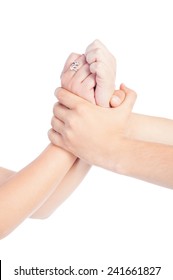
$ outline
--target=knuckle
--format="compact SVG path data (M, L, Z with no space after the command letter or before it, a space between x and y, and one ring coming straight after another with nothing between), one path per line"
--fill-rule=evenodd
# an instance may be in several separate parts
M47 133L49 140L51 136L51 128Z
M57 97L58 93L58 89L60 88L56 88L54 92L55 97Z
M51 120L51 125L53 128L54 122L54 117L52 117Z
M57 94L57 98L59 101L63 98L64 94L62 87L58 92ZM59 104L59 102L56 103Z
M54 104L53 109L53 113L55 116L58 108L58 107L58 102Z
M81 103L76 105L76 111L78 115L83 115L85 107L82 102Z
M53 143L55 143L55 137L54 133L52 129L51 128L48 132L48 136L49 140Z
M69 131L73 129L75 125L75 119L72 115L71 117L68 121L68 123L67 130L66 130L69 134Z
M55 126L56 117L55 119L54 115L51 120L51 125L53 129Z
M91 60L90 55L89 53L86 53L85 57L86 55L86 60L89 64Z
M80 56L80 54L73 52L68 56L66 63L68 66L68 64L73 62L75 60Z
M68 132L73 129L75 121L74 119L76 118L73 116L71 116L71 118L70 116L66 122L65 132Z
M93 46L96 47L101 45L101 43L99 39L95 39L93 42Z
M64 137L67 143L69 142L67 141L70 141L72 134L72 132L71 127L70 127L66 128L66 129L64 133Z
M74 52L73 52L71 53L70 54L68 58L69 62L70 61L74 59L80 55Z
M134 90L133 92L133 96L136 101L137 98L137 94Z
M80 55L74 52L73 51L70 55L70 57L78 56Z
M101 48L98 48L98 46L95 50L95 55L97 60L101 58L102 56L102 52Z

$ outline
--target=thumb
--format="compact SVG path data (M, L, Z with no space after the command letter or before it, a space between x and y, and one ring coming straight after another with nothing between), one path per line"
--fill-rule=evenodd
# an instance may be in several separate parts
M111 98L110 102L110 106L113 108L115 108L119 106L124 100L126 96L124 91L122 90L115 90L114 93Z
M127 87L123 84L121 84L120 88L123 92L124 90L125 95L125 99L122 105L124 108L130 112L131 112L135 103L137 96L136 92Z

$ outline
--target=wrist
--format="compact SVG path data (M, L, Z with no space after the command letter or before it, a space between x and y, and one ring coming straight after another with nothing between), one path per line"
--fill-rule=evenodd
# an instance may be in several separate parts
M131 139L127 137L122 137L119 141L114 147L115 147L115 149L112 153L111 164L110 168L112 171L117 173L121 175L127 175L130 173L130 169L133 161L132 159L133 159L134 150L136 146L138 141Z
M129 139L123 136L118 139L115 139L107 145L105 147L107 148L102 148L102 153L99 153L100 157L98 155L97 158L93 163L103 168L105 168L116 173L123 174L124 172L124 159L126 155L124 154L126 154L125 150L128 145Z

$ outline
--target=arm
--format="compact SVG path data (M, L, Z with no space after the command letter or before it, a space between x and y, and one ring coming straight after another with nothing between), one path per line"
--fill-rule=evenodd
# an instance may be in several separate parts
M116 154L116 158L112 159L112 163L111 170L120 174L132 177L155 184L165 187L173 189L173 145L167 145L156 143L147 142L138 140L129 140L127 137L119 146L118 161L117 158L117 151ZM115 164L117 160L119 164Z
M69 196L77 187L81 182L84 178L88 172L91 166L85 163L81 160L77 159L58 186L57 186L55 190L46 201L38 210L33 213L32 218L46 218L52 214Z
M12 171L4 168L0 167L0 186L3 184L11 177L16 173Z
M127 136L132 139L141 140L150 142L163 143L161 144L173 145L173 120L169 119L143 115L132 113L129 119L127 131Z
M73 164L76 158L74 156L67 152L50 144L42 153L42 154L31 163L19 172L15 174L7 179L8 176L3 175L7 180L0 187L0 238L4 237L8 234L16 227L25 219L33 214L49 197L63 178L67 172Z
M88 63L86 64L85 56L73 53L68 57L61 75L61 83L63 87L73 91L76 95L81 95L89 101L95 103L94 95L94 91L95 81L94 76L90 72ZM75 162L71 168L66 174L62 181L57 186L50 196L45 202L38 210L33 213L32 218L45 218L52 214L61 203L73 192L83 179L89 170L91 166L78 159L75 156ZM70 70L70 66L73 61L78 61L79 65L79 69L78 73ZM58 106L57 102L54 107L54 111L56 111ZM52 126L55 128L53 125L54 121L54 116L52 119ZM49 131L49 138L53 139L50 137L51 131Z
M96 40L92 44L88 46L86 52L86 56L72 53L67 60L61 75L61 79L62 87L69 90L92 103L96 103L101 106L107 107L109 106L110 96L114 90L116 69L116 64L115 59L112 55L107 49L100 41ZM32 217L36 218L41 217L46 217L52 213L69 195L77 186L82 180L89 170L91 166L81 160L77 159L73 166L66 175L61 183L56 190L46 202ZM70 71L70 66L73 61L78 61L79 65L77 71ZM49 133L49 137L52 142L54 142L54 132L52 129ZM116 106L120 105L120 104L124 98L123 92L121 92L119 103L114 105ZM55 121L53 117L52 122L52 126L55 131L56 129ZM54 108L54 115L58 109L58 102Z
M69 195L78 185L89 170L90 166L66 151L49 144L47 149L35 160L21 171L18 173L1 168L0 172L0 236L1 238L5 236L10 232L26 218L28 217L37 218L44 218L51 214ZM83 93L82 97L87 99L91 102L95 103L94 95L95 75L90 72L89 66L85 61L84 56L78 57L80 55L72 54L67 61L63 70L62 79L63 86L71 88L78 94ZM80 66L83 66L82 76L77 75L73 78L74 73L69 71L71 60L79 59L80 62ZM95 53L90 46L91 53L96 55ZM113 58L109 55L109 61Z
M62 120L65 125L57 126L57 135L55 131L54 138L57 144L66 149L70 146L70 151L78 156L88 162L124 175L130 176L153 183L166 187L173 188L173 152L172 133L173 122L168 120L162 119L161 124L159 119L148 118L141 116L141 120L144 120L145 125L150 124L150 128L144 134L141 127L144 124L139 122L135 127L135 120L139 115L131 115L131 111L137 95L131 90L122 85L121 87L124 91L126 95L125 100L119 108L106 109L94 106L72 95L67 100L67 93L63 90L59 90L58 95L60 101L59 112L56 112L56 117ZM165 137L159 131L166 123L166 127L164 131ZM158 129L153 129L151 136L149 132L153 125L158 125ZM69 128L69 119L73 119L73 122ZM78 149L76 147L76 138L79 142ZM133 129L131 135L129 132L132 124ZM144 136L147 141L141 141ZM71 109L67 112L66 106ZM133 139L134 136L141 140ZM79 111L79 106L83 108ZM85 132L90 130L90 134ZM87 116L84 112L88 112ZM161 144L161 141L166 143ZM67 135L67 129L69 130ZM130 137L126 136L130 134Z
M47 218L64 202L77 187L81 182L84 178L88 172L91 166L85 163L81 160L77 159L74 163L70 169L65 175L61 182L57 185L55 189L46 200L30 217L31 218L43 219ZM0 168L0 186L1 186L10 179L17 173L13 171L5 169L6 168ZM1 237L1 232L0 235Z

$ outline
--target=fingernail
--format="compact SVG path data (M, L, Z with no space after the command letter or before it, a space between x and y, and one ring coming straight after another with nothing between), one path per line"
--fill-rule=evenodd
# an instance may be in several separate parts
M113 96L111 102L112 103L115 105L120 105L121 101L121 99L117 96Z

